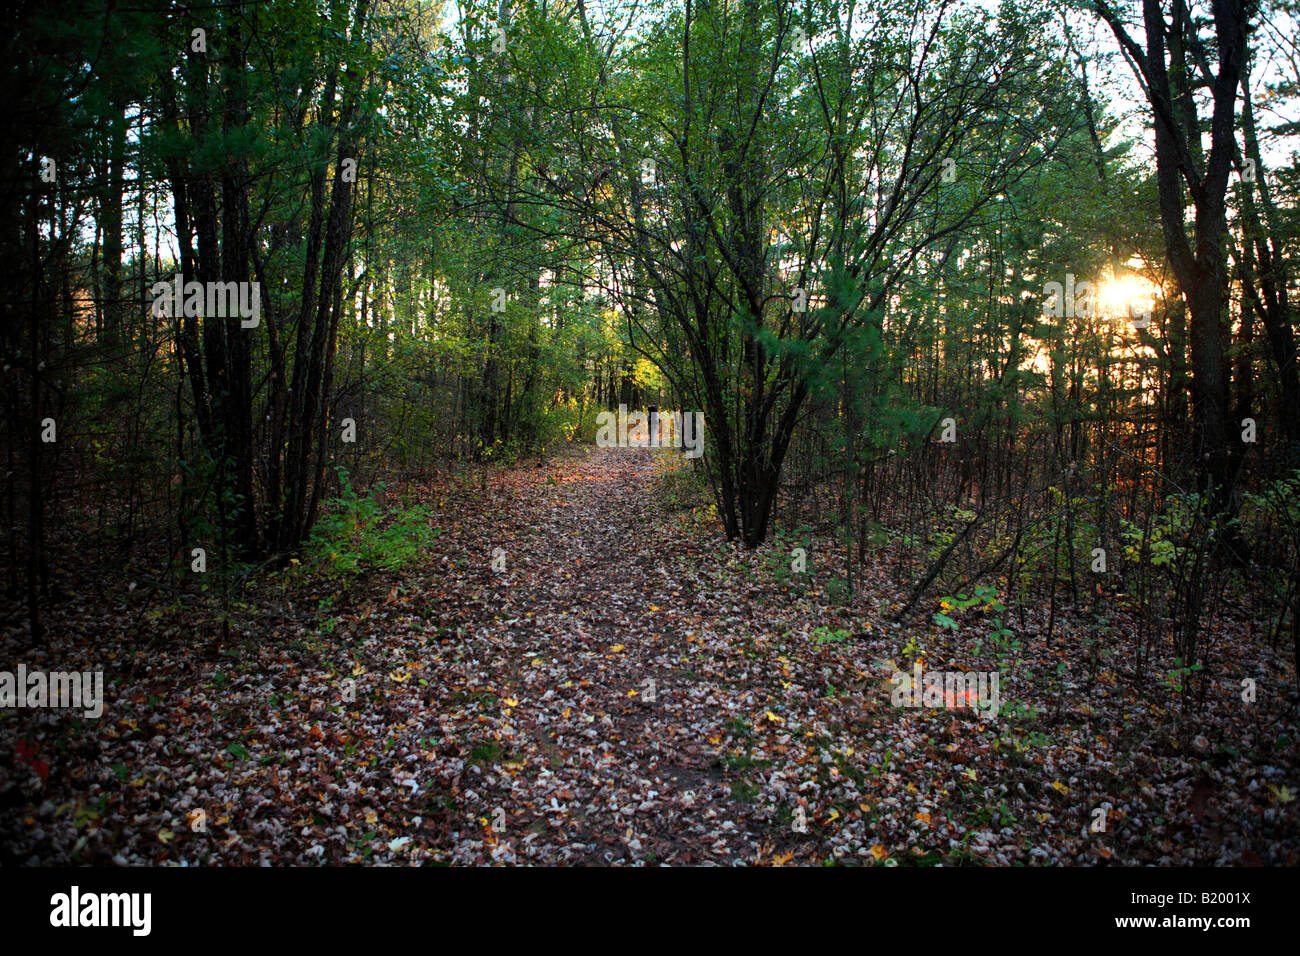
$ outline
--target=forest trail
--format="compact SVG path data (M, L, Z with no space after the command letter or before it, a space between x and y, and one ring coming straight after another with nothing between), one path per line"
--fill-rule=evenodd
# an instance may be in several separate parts
M1300 276L1300 0L1049 2L438 3L399 1L123 3L16 3L7 21L10 151L0 209L5 320L0 322L0 514L0 875L6 866L443 865L1300 866L1300 317L1290 296ZM653 423L676 447L600 447L647 434ZM929 915L936 894L909 892L910 908Z
M109 617L64 605L50 646L30 652L28 664L105 670L104 720L77 722L53 712L22 711L8 825L0 826L0 863L52 859L97 863L549 863L777 865L837 861L888 865L1297 861L1295 829L1280 805L1291 795L1255 783L1282 777L1287 758L1258 727L1290 728L1282 697L1261 700L1259 715L1241 706L1238 670L1216 672L1209 692L1223 701L1189 738L1158 679L1134 680L1112 664L1075 661L1061 637L1049 641L1043 607L1016 614L1016 649L993 653L987 620L968 614L959 631L885 621L911 585L879 548L852 597L831 596L835 545L810 536L807 573L790 574L789 541L750 551L724 541L706 503L674 489L670 451L574 448L547 462L422 478L397 505L421 504L435 537L403 568L269 578L230 641L188 601L151 605L126 587ZM926 670L1000 673L1001 713L989 720L960 705L895 705L890 676L924 662ZM1226 661L1262 655L1246 627L1225 627L1217 637ZM1113 642L1138 633L1117 610ZM1091 831L1099 807L1108 826Z
M737 674L712 629L723 626L726 606L695 586L704 554L698 542L680 539L655 492L652 451L596 448L565 470L526 472L498 490L501 522L491 546L505 550L506 569L489 575L481 601L463 592L449 602L466 610L464 650L502 705L502 716L481 715L493 728L487 750L501 749L489 765L471 764L459 782L486 806L505 810L505 834L484 830L493 858L512 857L517 840L553 859L600 862L628 859L681 863L753 861L783 835L749 822L734 796L748 796L753 786L729 767L722 749L729 723L771 706L747 668Z

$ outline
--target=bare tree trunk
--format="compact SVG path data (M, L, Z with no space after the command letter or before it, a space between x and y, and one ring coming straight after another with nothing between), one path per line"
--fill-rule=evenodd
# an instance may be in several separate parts
M1187 44L1193 41L1196 30L1184 0L1172 0L1169 23L1160 0L1142 0L1147 49L1143 50L1129 35L1119 16L1104 1L1098 7L1143 80L1154 118L1158 192L1163 232L1173 272L1188 304L1193 387L1194 451L1200 484L1216 514L1230 517L1233 510L1234 454L1230 448L1228 368L1223 329L1223 306L1226 296L1226 275L1223 243L1226 230L1225 195L1235 144L1236 97L1246 56L1246 12L1242 0L1218 0L1213 5L1213 24L1218 50L1218 73L1213 79L1209 154L1202 161L1200 123L1194 102ZM1194 209L1194 239L1188 239L1182 188L1186 188Z

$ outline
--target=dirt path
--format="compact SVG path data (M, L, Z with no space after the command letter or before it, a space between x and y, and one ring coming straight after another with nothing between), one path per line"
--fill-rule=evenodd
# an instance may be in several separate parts
M756 857L761 839L732 808L732 780L720 751L727 720L754 706L754 689L738 689L727 678L727 659L710 651L708 602L696 592L695 581L703 555L690 545L683 549L652 490L652 453L632 450L596 450L551 483L543 475L524 476L503 504L504 526L493 546L506 550L506 570L489 578L486 595L467 625L473 629L464 651L486 668L476 672L504 703L501 716L482 715L500 755L468 767L459 780L487 807L502 806L507 823L490 852L497 859L536 854L548 859L613 862L619 860L736 862Z

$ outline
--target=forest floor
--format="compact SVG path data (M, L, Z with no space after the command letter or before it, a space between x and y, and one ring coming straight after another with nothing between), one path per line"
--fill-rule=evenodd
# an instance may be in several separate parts
M0 710L0 862L242 864L388 863L807 864L1295 864L1300 857L1295 696L1289 645L1272 650L1244 608L1212 620L1212 660L1184 694L1171 687L1168 659L1141 660L1121 601L1108 608L1107 623L1059 620L1049 642L1043 606L1013 618L1019 648L986 640L987 616L970 612L956 632L930 626L931 598L900 626L885 617L904 600L886 550L873 556L851 600L831 599L816 546L809 549L807 575L789 575L790 553L770 547L751 552L721 540L716 523L664 501L665 451L589 449L491 474L483 482L430 480L414 491L441 531L419 559L398 571L367 571L305 595L272 578L244 601L257 604L257 625L221 642L178 601L167 606L123 589L98 607L72 599L49 612L49 643L29 650L11 633L0 652L32 669L105 671L104 716L94 721L67 711ZM891 673L922 660L925 670L1000 671L1001 712L993 718L959 707L901 707L891 704ZM1257 699L1242 700L1242 678L1257 680ZM504 551L505 570L492 569L495 548Z

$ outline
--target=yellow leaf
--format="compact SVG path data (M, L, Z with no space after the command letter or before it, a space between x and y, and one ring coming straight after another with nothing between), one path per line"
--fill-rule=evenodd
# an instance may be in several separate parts
M618 653L624 650L624 644L617 644L609 648L610 653Z
M159 831L158 836L159 840L165 844L174 838L175 834L169 829L165 828Z
M876 845L871 848L871 855L877 860L882 860L888 856L888 851L881 845Z
M915 819L928 825L930 824L931 820L930 814L927 810L926 812L919 812L915 814Z
M772 711L768 710L765 715L770 722L780 724L785 722L784 719L773 713Z
M519 701L514 698L505 698L502 702L505 706L512 707L516 707L519 705Z
M351 673L353 677L359 676L365 673L365 667L359 663L354 663Z
M830 822L835 820L840 816L837 810L832 809L826 820Z
M635 690L629 690L626 696L630 697L634 697L637 696L637 691Z
M977 776L975 768L971 768L962 772L964 776L965 776L972 780L975 780Z
M404 682L409 679L410 675L409 673L405 673L398 671L394 671L388 675L391 680L399 683Z
M1059 781L1053 781L1051 786L1060 793L1064 795L1068 794L1070 791L1068 786Z

